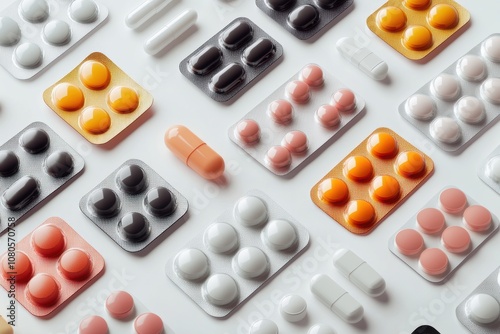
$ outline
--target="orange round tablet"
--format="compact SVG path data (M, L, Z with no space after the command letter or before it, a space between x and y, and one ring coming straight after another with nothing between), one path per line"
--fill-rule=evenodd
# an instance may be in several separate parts
M63 82L55 86L52 90L51 98L54 105L58 108L65 111L74 111L79 109L83 107L85 101L83 93L81 89L75 85L68 83Z
M406 14L399 8L392 6L382 8L377 14L376 17L376 22L379 28L391 32L395 32L400 30L404 28L406 24L407 20Z
M58 262L58 268L62 275L68 279L73 280L81 280L86 278L89 274L91 270L92 265L89 254L85 251L77 248L73 248L64 252L60 258Z
M120 113L124 114L132 112L136 110L139 104L139 97L137 92L132 88L121 86L117 86L112 89L109 93L107 97L107 102L110 107L114 110Z
M437 29L451 29L455 27L458 23L459 19L459 15L455 7L447 4L438 4L431 8L428 14L427 19L431 26Z
M393 177L389 175L384 175L380 176L377 176L372 180L369 191L372 198L378 201L388 203L393 202L399 198L400 192L400 185L398 181Z
M107 87L110 81L111 77L110 73L108 69L105 65L100 62L92 60L89 60L81 65L79 72L80 80L87 88L95 90L99 90L103 89Z
M31 243L36 252L43 256L49 257L56 256L61 254L65 246L65 238L63 233L58 227L49 224L38 227L32 234L31 239Z
M432 44L432 35L429 29L423 26L418 25L414 25L407 28L403 34L403 38L402 39L403 45L409 49L416 50L424 50L429 48Z
M101 134L106 132L110 128L111 124L111 119L108 113L104 109L97 107L87 107L81 112L79 119L79 126L86 131L92 134Z
M344 213L344 217L347 222L353 225L362 226L366 226L372 224L375 218L375 210L373 206L368 202L364 200L355 200L348 203Z
M371 179L373 172L373 167L369 159L363 156L351 156L344 162L343 167L343 171L345 176L352 180L362 182Z
M428 7L431 1L432 0L404 0L403 3L406 7L411 9L418 10L424 9Z
M44 306L49 306L55 304L59 296L59 286L57 282L53 276L43 273L35 276L30 280L26 287L26 291L29 298L33 303Z
M370 136L367 142L367 148L371 155L381 158L391 158L395 156L398 150L398 146L395 138L391 134L384 132L380 132L374 134Z
M348 197L349 193L348 187L344 181L340 179L336 178L329 178L322 181L318 188L318 198L323 201L327 203L336 204L340 204L346 201Z
M417 177L421 175L425 170L426 165L424 156L420 153L415 151L406 151L399 154L396 160L395 164L395 168L398 174L402 176L410 178L413 177Z
M14 256L10 257L8 253L4 255L1 261L1 267L2 275L5 279L9 279L12 276L14 276L17 283L25 282L30 279L33 273L33 267L30 259L26 253L19 251L15 251ZM14 272L16 274L11 274Z

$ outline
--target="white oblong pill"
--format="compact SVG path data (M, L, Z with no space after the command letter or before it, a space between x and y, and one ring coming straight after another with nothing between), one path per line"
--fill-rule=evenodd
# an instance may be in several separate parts
M296 322L300 321L306 317L307 313L307 304L304 298L298 295L291 294L283 297L280 303L280 313L284 319L290 322Z
M382 80L386 78L388 73L388 65L379 57L367 48L357 46L354 39L350 37L345 37L338 40L336 44L336 47L339 52L354 65L364 73L375 80Z
M130 28L133 29L137 28L146 22L157 13L167 6L173 0L147 0L141 4L128 14L125 20L126 25Z
M144 45L144 49L148 54L152 55L156 54L176 39L185 32L192 26L196 23L198 15L196 11L191 9L188 9L171 21L165 26L147 40Z

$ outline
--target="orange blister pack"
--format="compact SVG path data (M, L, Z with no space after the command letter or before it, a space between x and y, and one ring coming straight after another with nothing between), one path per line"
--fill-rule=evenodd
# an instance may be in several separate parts
M313 186L310 192L310 197L316 205L341 225L354 234L366 234L370 232L377 226L410 195L430 177L434 169L434 163L430 158L393 131L387 128L378 128L373 132L331 170L317 183Z
M86 58L68 74L44 91L43 97L46 104L65 121L90 142L94 144L102 144L107 143L128 127L150 108L153 102L153 98L151 94L137 83L102 53L94 52Z
M2 275L0 283L9 293L13 292L18 302L22 305L32 314L39 317L46 317L51 316L64 305L89 286L104 273L104 260L102 256L61 218L51 217L15 245L15 251L8 251L2 255L0 271Z
M414 60L422 59L428 55L461 29L470 19L470 13L462 6L452 0L389 0L368 17L366 22L371 31L373 32L393 48L407 58Z

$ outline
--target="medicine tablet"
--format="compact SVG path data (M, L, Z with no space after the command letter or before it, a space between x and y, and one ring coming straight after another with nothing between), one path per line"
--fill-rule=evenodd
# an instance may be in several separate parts
M131 194L137 194L141 192L145 187L147 183L147 178L144 170L140 166L133 164L123 166L118 172L117 175L116 180L120 188L125 192Z
M38 305L47 307L51 306L56 303L60 293L59 289L59 285L54 277L49 274L41 273L36 275L30 280L26 286L26 294L33 303Z
M165 187L161 186L160 187L156 187L148 191L144 200L144 205L147 211L153 215L159 217L163 217L168 216L172 214L176 211L177 203L175 197L170 190Z
M146 22L147 22L156 14L162 11L172 0L146 0L128 14L125 20L126 25L130 28L134 29L139 27Z
M331 105L327 104L328 105L323 105L318 108L315 113L315 117L316 121L320 123L323 126L327 128L331 128L336 126L340 124L341 118L340 114L337 108Z
M439 205L442 210L448 213L452 214L456 214L461 212L466 207L467 203L467 198L464 192L457 188L449 188L442 191L439 196Z
M465 306L466 312L471 320L479 324L490 324L497 320L500 315L500 306L498 301L490 295L482 293L473 296L466 302Z
M260 138L260 128L257 122L253 120L249 119L244 119L237 124L235 131L236 131L235 135L246 144L252 144L258 142Z
M487 74L485 62L478 56L474 55L467 55L459 59L457 63L456 68L457 73L464 79L470 81L481 81Z
M123 238L127 240L138 241L142 241L148 238L151 232L151 227L149 222L145 216L140 213L136 212L128 212L122 217L118 223L117 228L119 233Z
M397 156L395 164L395 168L398 174L407 178L416 178L421 176L426 170L426 160L422 153L415 151L406 151L402 152Z
M66 242L65 237L61 229L54 225L46 224L48 225L43 225L37 228L32 232L31 239L31 243L36 252L43 256L48 257L52 257L59 256L62 252L66 246Z
M43 36L45 40L49 43L53 45L62 45L67 44L70 40L71 34L71 30L69 24L61 20L55 20L46 24L43 29Z
M344 112L349 112L355 109L356 105L356 98L354 94L350 89L345 88L341 89L340 89L332 95L331 104L336 107L339 111Z
M473 96L465 96L458 100L458 101L455 105L454 111L457 118L466 123L472 124L476 124L481 122L485 119L486 115L483 103L477 98Z
M500 183L500 156L494 156L487 162L486 169L485 174L486 172L487 177L494 181L498 183Z
M451 144L456 143L462 136L461 129L456 120L450 117L438 117L431 123L429 127L431 136L436 140L444 143Z
M20 66L28 69L37 67L41 64L43 57L42 51L39 46L33 43L29 42L24 43L17 46L14 52L14 56L16 63Z
M419 211L416 217L417 222L418 226L424 233L429 234L433 234L441 231L445 224L445 218L442 212L435 208L425 208Z
M90 255L84 250L77 248L72 248L65 251L61 256L58 261L57 265L58 269L65 278L69 280L80 281L86 279L89 275L91 271L92 267L92 263L90 259Z
M262 250L256 247L246 247L241 249L240 249L233 259L233 267L236 273L242 277L247 278L256 278L261 277L269 271L269 266L270 266L268 258Z
M402 41L404 45L409 49L419 51L425 50L431 47L433 39L432 34L428 28L424 26L418 25L414 25L409 27L404 31Z
M329 178L322 181L318 188L318 195L317 193L319 199L326 203L333 204L342 204L348 199L349 195L349 190L345 182L338 178Z
M18 43L21 37L21 31L17 22L9 17L0 17L0 46L9 46L14 45Z
M27 130L20 136L19 141L19 145L27 152L31 154L38 154L43 152L47 150L50 144L50 138L48 134L45 130L38 128L32 128Z
M398 232L395 237L394 241L395 245L399 252L405 255L411 256L420 253L424 246L424 241L422 235L413 229L403 229Z
M2 276L7 280L11 275L15 277L17 283L23 283L28 281L32 277L33 273L33 265L31 260L29 256L25 253L21 251L17 250L14 253L14 261L15 259L13 266L9 258L8 254L6 254L2 257L1 264L1 268Z
M160 334L164 333L164 327L162 319L157 315L153 313L144 313L135 318L133 326L136 334Z
M19 166L20 164L18 156L13 152L11 151L4 150L0 151L0 176L5 177L10 176L14 174L19 170Z
M196 280L204 277L208 274L209 268L209 264L207 256L199 249L186 249L178 253L174 261L174 269L176 273L185 279L192 280Z
M466 208L463 214L463 223L469 230L477 232L482 232L487 231L490 229L492 222L492 216L489 210L484 207L480 205L471 205Z
M304 82L311 87L320 87L323 85L324 81L323 73L322 69L318 66L313 64L310 64L305 67L301 70L299 75L299 79Z
M292 161L291 153L288 149L282 146L273 146L267 151L264 161L270 166L276 169L283 169L289 167Z
M74 166L74 162L72 156L68 152L62 151L56 151L48 156L43 163L43 167L47 174L55 178L62 178L69 175L73 170Z
M369 192L371 197L377 201L387 203L391 203L398 199L400 195L400 185L397 179L392 176L388 175L380 175L374 177L370 184Z
M444 274L448 270L449 264L448 258L446 254L440 249L436 248L427 248L420 254L419 261L419 266L421 270L428 274L432 276L438 276Z
M500 78L487 78L481 85L480 90L481 96L489 102L495 104L500 104Z
M336 333L329 325L323 324L317 324L311 327L310 327L307 333L308 334L336 334Z
M224 306L229 305L236 301L239 295L239 291L238 286L234 279L230 276L226 274L214 274L208 278L204 285L202 289L204 298L210 303L217 306Z
M41 22L47 19L49 12L49 6L46 0L22 0L19 6L20 13L26 20L34 23Z
M349 223L356 226L361 226L365 227L371 225L375 219L376 215L375 210L372 204L367 201L363 200L351 200L346 206L344 213L344 219Z
M92 315L82 320L79 325L77 334L108 334L109 330L108 326L104 318L96 315Z
M88 199L88 203L89 207L94 214L98 216L106 217L110 217L116 215L120 208L120 202L119 198L115 192L111 189L107 188L100 188L93 191L90 195Z
M447 4L438 4L433 6L428 13L427 19L430 25L437 29L452 29L458 24L459 20L459 16L458 12L454 6Z
M252 324L249 329L248 334L278 334L279 332L278 328L276 324L276 323L271 320L267 319L262 319L254 322Z
M443 232L441 236L441 242L444 247L449 251L453 253L462 253L469 250L471 243L471 239L469 233L463 227L457 226L448 226Z
M296 230L290 222L286 220L278 219L280 220L273 220L269 221L262 232L262 237L265 244L271 249L280 251L289 249L296 244L298 238Z
M268 115L277 123L282 124L289 124L293 117L293 108L290 102L286 100L275 100L270 103L267 108Z
M298 7L289 13L287 20L288 24L293 28L299 31L305 31L310 30L318 24L320 16L318 11L315 6L307 5L303 5Z
M131 315L134 311L134 300L132 296L128 292L122 291L115 291L106 298L105 307L107 311L113 318L118 319L125 319Z
M233 214L236 220L241 224L247 226L257 226L267 222L268 216L268 210L266 205L260 198L253 196L244 196L238 200L234 207Z
M367 149L371 155L380 158L385 159L394 157L398 151L398 145L396 140L391 134L384 132L380 132L372 135L368 138L367 143Z
M204 237L204 241L208 248L212 251L216 253L226 253L231 252L236 249L239 243L238 235L234 227L227 223L219 222L211 225L205 230Z
M500 62L500 36L497 35L490 37L482 43L482 52L484 56L488 59L493 62Z
M363 156L350 156L343 164L343 172L345 176L354 181L363 182L368 180L372 178L373 174L373 168L372 164L369 159Z
M453 101L457 98L460 93L461 89L460 85L457 79L453 76L449 74L443 73L438 76L431 82L430 87L431 92L438 98L447 101Z
M436 106L433 100L428 95L420 94L415 94L406 100L405 105L405 110L408 115L413 118L419 120L425 121L433 118L436 112Z
M121 86L116 86L111 89L107 96L107 104L116 112L120 114L127 114L132 112L136 110L139 106L140 100L138 92L134 89L129 87Z
M405 27L407 20L406 14L398 7L391 6L387 6L378 11L376 15L376 22L377 26L382 29L391 32L395 32L400 30Z
M39 182L31 176L23 176L12 184L11 186L4 191L1 197L1 202L3 206L9 210L14 211L19 211L25 208L31 203L39 196L41 191Z
M307 314L307 304L304 298L298 295L291 294L286 296L281 299L279 308L281 316L288 322L298 322L305 318Z
M225 29L220 35L219 39L219 43L227 49L232 50L236 50L252 39L253 35L253 29L251 25L247 22L243 21L237 21Z
M96 3L92 0L76 0L71 3L69 9L69 13L71 18L76 21L80 23L89 23L93 22L97 19L98 15L98 8Z
M298 80L296 80L288 83L285 89L285 93L287 97L291 99L295 102L300 104L305 103L309 100L310 96L309 85L308 85L302 81Z
M308 142L307 135L303 132L298 130L294 130L287 133L282 140L281 145L287 149L292 153L299 154L305 152L308 148Z

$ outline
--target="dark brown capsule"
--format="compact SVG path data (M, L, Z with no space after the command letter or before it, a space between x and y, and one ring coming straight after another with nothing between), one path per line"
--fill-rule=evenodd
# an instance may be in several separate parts
M209 84L211 90L217 93L226 93L230 91L245 79L245 70L240 64L236 63L230 63L225 67L213 76Z
M255 67L259 66L263 63L268 59L273 56L276 50L274 43L270 40L266 38L260 38L245 49L242 56L243 61L250 66Z

